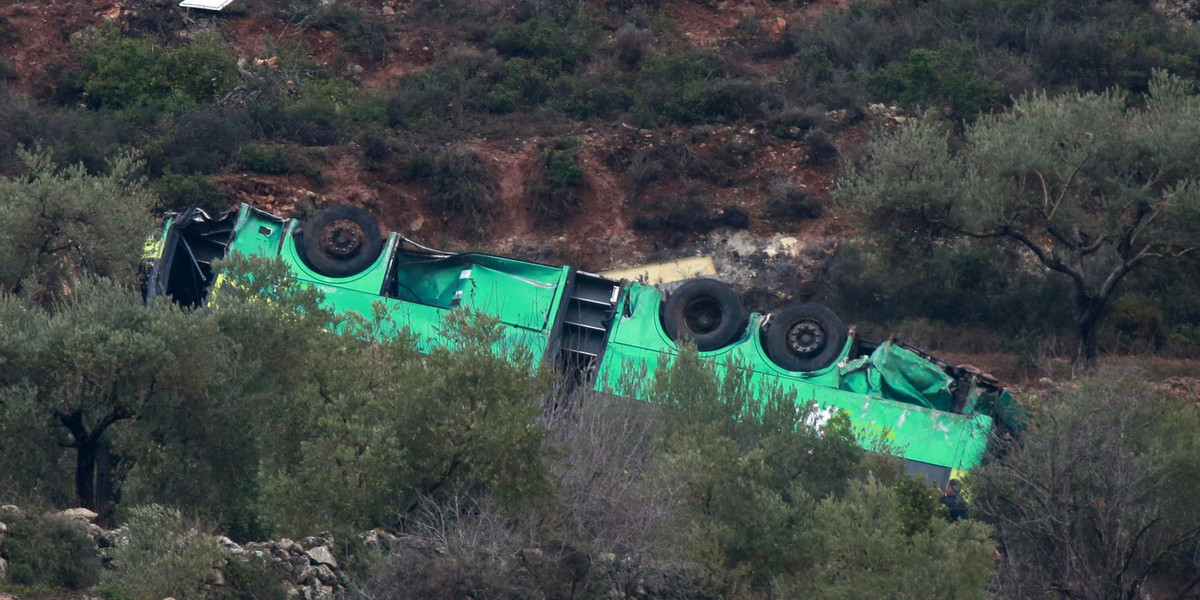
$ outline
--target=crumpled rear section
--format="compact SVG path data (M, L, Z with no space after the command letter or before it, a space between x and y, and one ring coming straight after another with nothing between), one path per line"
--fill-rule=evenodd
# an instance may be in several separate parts
M954 379L938 366L919 355L890 341L884 341L868 356L863 356L839 366L841 376L840 389L912 404L943 411L951 411L954 399L951 387Z

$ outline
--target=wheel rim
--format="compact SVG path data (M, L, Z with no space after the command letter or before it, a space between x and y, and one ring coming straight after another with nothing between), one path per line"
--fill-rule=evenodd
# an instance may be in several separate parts
M697 334L706 334L716 330L722 322L722 312L719 304L710 299L704 298L689 303L683 312L684 322L688 330Z
M321 229L319 233L319 239L321 248L327 255L340 258L350 257L357 253L362 246L365 235L361 227L353 221L348 219L340 219L331 222Z
M786 338L789 351L798 356L805 357L818 353L826 346L827 336L824 328L820 323L810 320L802 320L795 323L788 329Z

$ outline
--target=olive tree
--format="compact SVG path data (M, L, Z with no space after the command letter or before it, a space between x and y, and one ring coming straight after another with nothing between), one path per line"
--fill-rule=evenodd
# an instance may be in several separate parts
M139 164L127 155L111 162L109 174L91 175L81 164L59 168L46 150L18 151L27 166L26 174L12 178L0 178L0 257L0 291L11 293L30 293L47 297L59 296L74 275L82 272L125 281L131 281L136 271L137 261L152 226L149 210L155 201L136 172Z
M1097 328L1106 304L1128 274L1150 261L1179 258L1193 252L1200 238L1200 188L1196 183L1200 160L1193 143L1200 135L1200 101L1192 83L1157 72L1144 102L1131 106L1118 93L1049 95L1036 93L1016 100L1010 112L986 116L965 127L961 139L953 135L947 122L921 118L874 139L868 146L869 159L852 168L839 185L836 198L855 209L872 232L894 239L932 239L952 243L954 239L974 238L1016 245L1048 273L1055 273L1070 281L1080 360L1093 363L1097 352Z
M2 461L17 465L48 429L59 447L74 457L74 490L77 503L108 517L118 496L121 474L129 469L121 453L113 449L114 430L140 422L149 412L171 410L192 414L198 406L198 397L223 379L221 346L206 334L204 323L167 304L146 307L137 295L109 280L75 282L73 293L45 308L9 295L0 296L0 426L6 440L0 451Z

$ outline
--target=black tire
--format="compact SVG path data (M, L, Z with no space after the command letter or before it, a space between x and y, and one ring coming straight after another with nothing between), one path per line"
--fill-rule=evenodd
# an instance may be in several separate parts
M726 284L714 279L698 278L686 281L669 295L663 307L662 318L663 327L668 336L676 342L691 341L702 351L713 350L725 346L739 338L744 329L746 319L739 296Z
M304 259L313 270L328 277L345 277L358 274L375 262L382 249L382 239L377 221L363 209L346 205L336 205L319 210L304 225L300 238L300 244Z
M822 305L814 303L806 303L790 306L773 315L764 333L764 345L768 357L779 366L790 371L809 372L820 370L832 364L840 355L847 341L848 333L846 327L833 311Z

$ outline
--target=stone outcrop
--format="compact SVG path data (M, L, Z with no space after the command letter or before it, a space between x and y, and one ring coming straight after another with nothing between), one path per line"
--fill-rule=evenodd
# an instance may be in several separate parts
M226 584L225 570L234 561L262 560L275 567L274 572L282 575L280 583L290 598L297 600L331 600L345 596L346 578L333 552L334 538L329 532L297 542L286 538L274 541L239 544L227 537L221 536L216 539L226 555L218 564L213 565L214 571L209 585L218 587ZM88 533L95 543L97 553L103 557L106 549L128 542L124 529L106 530L92 523L98 514L85 508L75 508L53 513L55 517L79 521L86 524ZM392 537L386 533L368 532L362 536L367 545L377 545L387 542L379 536ZM7 514L18 516L23 513L17 506L7 505L0 507L0 516ZM4 580L8 564L0 557L0 581ZM0 520L0 541L7 535L8 525ZM110 563L106 568L120 568Z

